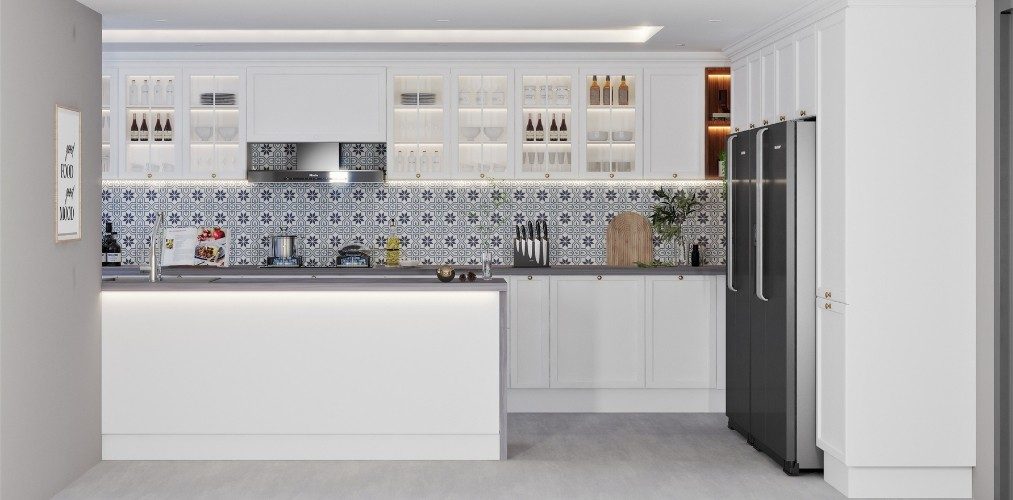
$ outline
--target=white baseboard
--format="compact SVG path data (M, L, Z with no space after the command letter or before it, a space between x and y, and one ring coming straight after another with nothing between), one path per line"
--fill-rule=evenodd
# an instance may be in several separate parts
M716 389L507 389L507 411L513 413L691 413L706 412L723 413L725 409L725 391Z
M824 480L849 498L972 498L972 467L850 467L831 455L824 454Z
M486 435L102 435L102 460L499 460L505 457L499 434Z

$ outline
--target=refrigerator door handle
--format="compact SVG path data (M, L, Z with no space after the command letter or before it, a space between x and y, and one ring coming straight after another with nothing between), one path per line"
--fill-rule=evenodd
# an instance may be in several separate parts
M733 183L733 152L734 136L728 136L726 144L726 171L727 205L726 236L727 247L726 252L726 286L729 291L738 292L734 287L733 278L733 267L734 257L733 248L733 194L734 188Z
M756 232L755 236L756 252L756 265L755 294L757 298L763 301L769 301L764 295L763 275L764 273L764 268L763 264L764 260L763 243L764 238L763 229L764 218L763 205L763 188L764 184L763 171L763 155L764 135L767 129L761 129L757 132L756 147L756 192Z

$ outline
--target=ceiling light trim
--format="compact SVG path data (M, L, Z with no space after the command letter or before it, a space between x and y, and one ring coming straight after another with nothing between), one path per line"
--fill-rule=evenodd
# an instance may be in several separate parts
M594 43L603 44L634 43L643 44L663 29L663 26L640 26L624 28L602 29L508 29L476 30L460 29L376 30L203 30L181 29L103 29L103 43L129 43L148 44L185 43L225 44L270 43L288 44L297 43L457 43Z

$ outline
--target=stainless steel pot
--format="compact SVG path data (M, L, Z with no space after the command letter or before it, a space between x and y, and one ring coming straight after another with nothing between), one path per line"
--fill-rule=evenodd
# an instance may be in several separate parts
M287 235L283 236L276 236L272 237L272 247L273 257L281 259L290 259L295 257L296 249L296 236Z

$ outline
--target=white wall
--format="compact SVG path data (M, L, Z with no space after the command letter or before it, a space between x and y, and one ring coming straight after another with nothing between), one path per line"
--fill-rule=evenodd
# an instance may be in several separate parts
M974 498L983 499L995 498L995 336L995 192L998 185L995 181L995 138L997 133L995 107L995 75L997 4L994 0L977 0L977 166L977 239L976 246L977 292L977 415L976 464L973 475Z
M0 497L7 499L49 498L98 461L100 456L99 301L99 244L101 16L73 0L2 0L0 7L0 100L2 107L0 146L0 403ZM83 241L54 244L54 107L57 103L83 111Z

